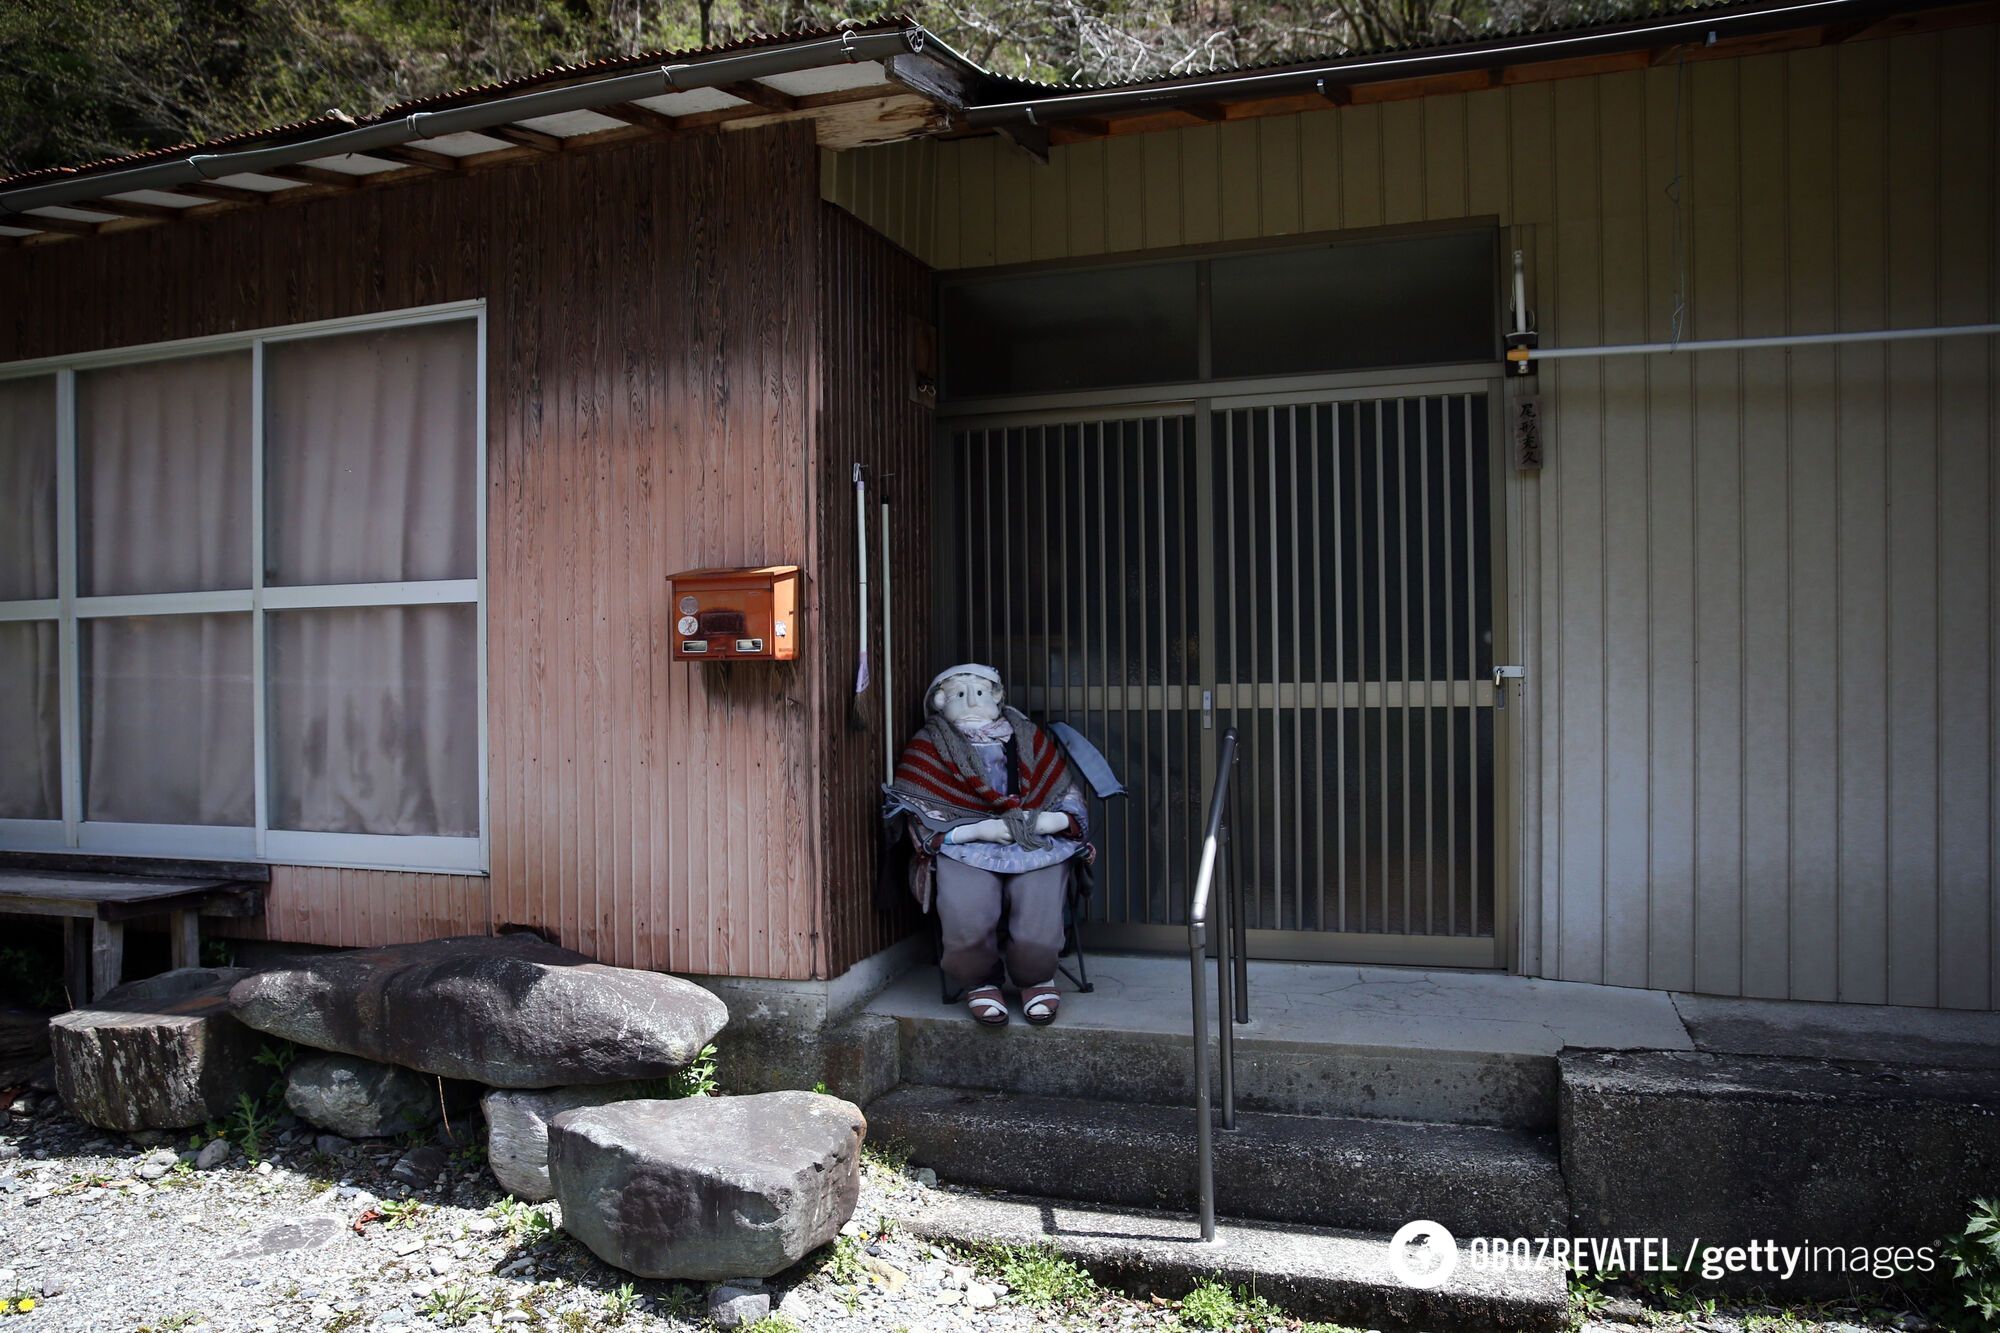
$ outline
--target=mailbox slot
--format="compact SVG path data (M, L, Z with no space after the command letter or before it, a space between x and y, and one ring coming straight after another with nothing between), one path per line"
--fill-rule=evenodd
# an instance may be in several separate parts
M675 633L670 640L673 659L712 662L741 661L789 661L797 657L801 638L798 620L799 566L781 565L756 568L708 568L688 570L669 576L669 611Z

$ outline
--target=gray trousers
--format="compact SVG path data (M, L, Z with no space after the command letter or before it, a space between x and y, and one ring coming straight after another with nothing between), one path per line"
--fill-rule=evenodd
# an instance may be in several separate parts
M1006 973L1018 987L1052 982L1064 940L1063 911L1070 866L1065 862L1021 874L1001 875L940 856L936 862L936 906L942 933L942 969L955 985L968 988L1003 983L997 930L1004 912L1009 936L1006 951Z

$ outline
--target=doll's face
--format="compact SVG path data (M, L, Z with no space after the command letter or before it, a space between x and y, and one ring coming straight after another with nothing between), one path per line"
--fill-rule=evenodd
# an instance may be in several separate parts
M971 675L950 676L940 684L933 697L933 709L954 725L997 720L1001 714L1004 692L1000 686L985 678Z

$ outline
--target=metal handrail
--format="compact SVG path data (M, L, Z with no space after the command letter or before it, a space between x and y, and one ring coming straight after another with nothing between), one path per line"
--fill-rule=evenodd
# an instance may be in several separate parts
M1242 954L1242 919L1236 879L1228 870L1230 789L1239 741L1234 726L1224 732L1218 755L1217 777L1208 810L1199 866L1191 896L1188 921L1193 1007L1192 1034L1193 1038L1200 1225L1203 1242L1215 1241L1213 1128L1206 1014L1207 1005L1205 967L1208 942L1208 911L1218 863L1227 879L1227 890L1214 898L1221 910L1216 932L1223 1127L1235 1129L1234 1030L1238 1001L1247 1014L1247 964Z

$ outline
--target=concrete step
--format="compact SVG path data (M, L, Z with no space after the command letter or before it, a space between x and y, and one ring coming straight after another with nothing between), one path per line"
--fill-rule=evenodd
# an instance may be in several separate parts
M1222 1222L1214 1245L1202 1242L1193 1221L1184 1215L1095 1207L1042 1198L1002 1198L933 1189L897 1218L900 1225L932 1242L1048 1244L1110 1285L1177 1298L1203 1281L1251 1288L1293 1315L1390 1333L1550 1333L1568 1327L1566 1283L1559 1267L1546 1263L1517 1271L1495 1271L1473 1262L1461 1238L1459 1262L1443 1285L1421 1290L1403 1284L1392 1274L1386 1235L1261 1223Z
M1236 1130L1215 1132L1216 1208L1224 1216L1388 1232L1418 1218L1439 1222L1459 1237L1567 1235L1569 1210L1555 1143L1545 1135L1487 1127L1240 1112ZM867 1108L870 1140L906 1148L913 1165L930 1167L947 1183L1124 1206L1194 1210L1197 1196L1195 1128L1191 1108L907 1085L876 1099Z
M1555 1050L1454 1049L1413 1039L1406 1044L1341 1042L1332 1031L1323 1042L1265 1037L1254 1023L1237 1031L1237 1097L1243 1109L1284 1114L1359 1116L1553 1131L1556 1121L1557 1064ZM1018 1022L1002 1028L981 1027L956 1008L938 1006L933 992L927 1004L884 1005L874 1013L891 1013L897 1023L900 1076L904 1082L1126 1102L1190 1106L1193 1095L1192 1053L1185 1012L1178 1014L1179 1032L1095 1026L1087 1021L1089 997L1069 997L1062 1021L1041 1030Z

